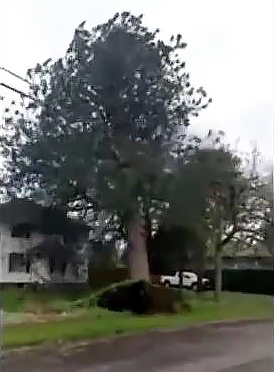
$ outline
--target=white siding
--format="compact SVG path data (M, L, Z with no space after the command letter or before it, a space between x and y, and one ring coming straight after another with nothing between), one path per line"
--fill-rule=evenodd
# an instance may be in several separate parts
M2 224L0 227L0 242L1 254L0 258L1 264L0 281L3 283L11 283L15 282L19 283L25 282L29 282L33 281L31 273L15 272L9 272L9 257L10 253L26 253L29 249L38 244L42 242L43 238L42 234L35 233L31 234L31 237L27 239L25 238L20 238L12 237L10 228L6 225Z
M11 228L3 223L0 227L0 283L25 283L38 282L40 283L50 281L61 283L62 282L66 282L73 283L78 282L82 283L87 281L87 263L85 263L80 271L80 276L76 278L74 275L71 265L68 265L65 276L63 277L57 274L53 274L51 278L49 271L47 259L34 259L31 265L29 273L25 272L9 272L9 257L10 253L21 253L25 254L30 249L42 242L45 238L45 236L38 233L31 233L30 238L17 238L11 236ZM63 237L59 237L59 241L63 243Z

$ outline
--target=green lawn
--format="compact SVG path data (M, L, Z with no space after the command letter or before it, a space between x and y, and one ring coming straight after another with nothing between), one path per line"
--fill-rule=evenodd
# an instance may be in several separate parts
M54 312L56 313L68 310L73 302L83 297L83 293L80 292L54 293L46 291L36 292L24 290L12 289L6 289L1 291L1 309L12 313L27 312L38 312L42 310Z
M212 299L212 293L208 293L204 294L199 298L195 295L189 293L189 300L192 304L194 310L190 313L184 313L173 315L135 316L128 313L116 313L94 307L86 310L80 316L74 317L42 323L26 323L14 325L7 325L2 328L2 347L6 348L27 345L33 345L48 341L52 342L95 338L105 336L111 336L117 334L126 334L145 331L162 328L178 329L195 324L200 324L212 321L232 320L255 317L273 317L273 297L235 293L223 293L222 299L220 303L215 303Z

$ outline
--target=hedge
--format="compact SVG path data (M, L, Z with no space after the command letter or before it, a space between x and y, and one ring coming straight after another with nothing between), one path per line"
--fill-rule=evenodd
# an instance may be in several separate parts
M88 273L88 280L90 288L96 290L106 287L114 283L125 281L125 280L129 279L129 270L126 268L115 268L111 269L95 268L89 268Z
M274 269L222 269L222 289L229 291L241 292L261 294L270 295L274 295ZM215 274L213 269L209 269L205 271L205 276L209 278L212 286L214 289L215 278Z
M107 269L100 268L96 268L90 267L88 273L88 279L89 285L91 289L98 290L109 286L110 285L130 279L129 272L129 268L105 268ZM150 281L155 284L160 284L160 276L156 275L151 275Z

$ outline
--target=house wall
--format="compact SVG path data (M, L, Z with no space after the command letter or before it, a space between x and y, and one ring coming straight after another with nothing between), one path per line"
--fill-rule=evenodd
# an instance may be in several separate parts
M38 244L41 243L44 237L40 234L36 233L31 234L30 238L17 238L11 236L11 228L7 225L1 223L0 230L0 237L1 257L0 255L1 262L1 266L0 279L2 283L11 283L15 282L20 283L27 283L33 281L33 277L32 273L16 272L9 272L9 257L10 253L26 253L29 249Z
M72 265L68 265L65 275L63 276L57 273L51 275L49 272L48 259L34 258L31 264L29 273L25 272L14 272L16 271L9 272L9 257L11 253L19 253L26 254L30 249L39 244L44 240L46 236L32 231L30 238L19 238L11 236L11 230L10 226L1 223L0 228L0 283L31 283L36 282L40 283L47 282L53 282L57 283L70 282L72 283L77 282L86 282L87 275L84 269L79 276L75 276ZM63 241L63 236L59 238Z

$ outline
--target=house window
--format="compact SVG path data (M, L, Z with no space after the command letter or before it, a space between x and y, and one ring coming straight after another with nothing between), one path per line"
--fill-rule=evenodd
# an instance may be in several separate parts
M27 272L27 266L26 262L25 255L20 253L10 253L9 258L9 272Z
M53 274L55 270L55 261L53 257L49 257L49 270L50 274Z
M30 273L31 265L31 261L29 257L26 261L26 273Z
M49 270L50 274L60 273L63 276L65 276L66 269L67 265L66 262L64 262L61 264L56 262L53 257L50 257L49 260Z

